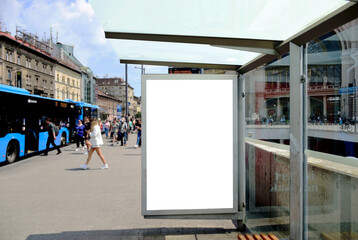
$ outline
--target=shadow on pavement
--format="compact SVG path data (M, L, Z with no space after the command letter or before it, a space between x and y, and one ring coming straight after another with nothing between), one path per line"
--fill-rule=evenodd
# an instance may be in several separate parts
M80 168L74 168L70 169L64 169L67 171L86 171L84 169ZM90 169L85 169L88 170Z
M105 171L109 169L94 168L90 168L90 167L86 169L78 168L64 169L67 171L85 171L98 170Z
M135 229L113 230L82 231L63 232L59 233L49 234L38 234L30 235L27 240L88 240L96 240L100 239L103 240L126 239L130 240L134 239L143 240L165 240L167 236L194 235L203 235L208 234L208 239L210 239L209 234L224 234L238 231L235 229L211 228L144 228L142 229Z

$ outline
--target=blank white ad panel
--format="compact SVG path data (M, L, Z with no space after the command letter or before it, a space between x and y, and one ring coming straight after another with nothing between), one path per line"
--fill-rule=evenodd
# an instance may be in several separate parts
M233 202L233 94L234 79L224 79L208 77L210 79L171 79L146 79L146 97L145 101L146 107L145 125L146 137L145 141L146 155L146 211L157 210L218 209L234 209Z

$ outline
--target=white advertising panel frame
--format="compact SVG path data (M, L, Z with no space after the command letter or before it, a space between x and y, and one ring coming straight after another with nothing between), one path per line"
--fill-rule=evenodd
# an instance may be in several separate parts
M238 79L238 75L181 74L149 75L142 75L142 215L146 218L215 218L238 219L243 215L238 212L238 171ZM191 124L195 126L199 135L192 132ZM213 105L211 112L207 110Z

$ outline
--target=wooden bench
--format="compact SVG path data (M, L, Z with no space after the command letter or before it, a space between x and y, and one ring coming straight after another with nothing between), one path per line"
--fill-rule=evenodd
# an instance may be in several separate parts
M270 233L268 234L261 233L260 235L258 234L252 234L254 235L247 234L243 235L242 233L238 233L238 240L280 240L275 235Z

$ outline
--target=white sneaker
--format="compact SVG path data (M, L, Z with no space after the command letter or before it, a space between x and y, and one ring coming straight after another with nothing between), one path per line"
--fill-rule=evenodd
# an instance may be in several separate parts
M134 147L138 148L138 145L134 145Z
M101 168L102 169L108 169L108 164L104 164Z
M85 150L84 155L88 154L88 151L86 151Z
M85 147L82 147L82 150L85 150Z
M79 149L77 147L75 151L79 151Z
M86 164L82 165L80 165L80 169L81 168L85 170L87 169L88 165Z

